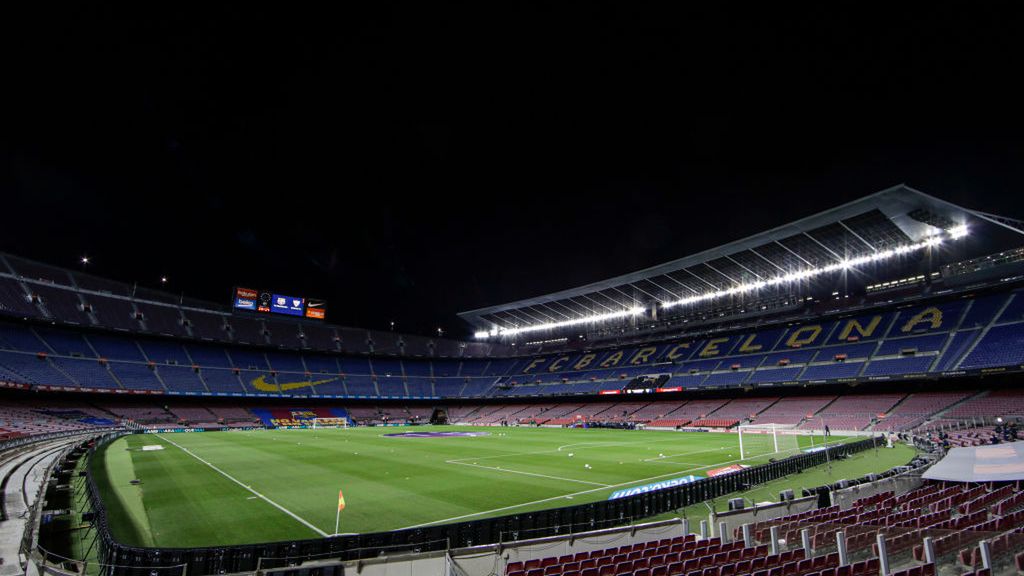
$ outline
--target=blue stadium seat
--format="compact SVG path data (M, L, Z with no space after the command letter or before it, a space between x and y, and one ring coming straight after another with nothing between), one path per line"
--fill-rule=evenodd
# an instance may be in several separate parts
M1019 365L1024 361L1024 323L1017 323L992 327L988 332L978 343L974 349L960 364L960 368L971 369L1002 366Z

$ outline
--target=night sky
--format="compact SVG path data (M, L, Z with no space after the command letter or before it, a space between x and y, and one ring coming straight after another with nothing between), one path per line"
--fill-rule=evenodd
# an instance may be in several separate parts
M4 51L0 137L1 250L72 268L87 253L93 273L155 287L166 273L170 290L227 304L233 284L329 299L329 317L335 323L427 333L442 325L451 336L468 334L455 312L555 291L645 267L752 234L901 182L974 208L1024 219L1024 138L1021 131L1021 18L993 4L952 9L935 4L862 12L865 3L821 3L797 12L712 2L669 13L638 2L464 3L335 3L335 13L283 3L227 6L215 1L195 10L173 4L75 7L38 3L0 14L0 44Z

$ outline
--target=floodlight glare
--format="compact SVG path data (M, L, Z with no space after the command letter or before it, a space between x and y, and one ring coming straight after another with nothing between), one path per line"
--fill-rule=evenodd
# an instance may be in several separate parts
M526 333L549 330L571 326L601 322L614 319L642 315L645 311L645 307L637 306L625 310L581 317L576 319L558 322L553 322L514 328L496 328L488 332L475 332L476 338L484 338L488 336L511 336Z
M962 224L946 230L945 236L941 233L930 236L916 243L902 245L870 254L847 259L825 266L797 271L766 280L736 285L727 289L689 296L678 300L659 303L663 309L698 303L719 298L759 290L766 287L798 282L820 275L850 269L928 248L940 245L947 239L954 240L965 237L968 233L968 227ZM495 336L513 336L518 334L555 329L641 315L646 309L638 306L624 310L582 317L570 320L509 328L496 327L488 331L479 331L475 333L475 338L482 339Z

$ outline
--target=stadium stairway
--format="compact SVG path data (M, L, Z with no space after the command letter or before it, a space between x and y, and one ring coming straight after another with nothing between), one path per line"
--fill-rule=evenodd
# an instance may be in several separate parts
M1004 301L1002 305L997 311L990 322L983 327L978 335L967 349L954 364L954 369L960 369L961 364L972 354L979 344L983 342L990 331L997 323L1002 315L1011 304L1019 295L1015 293L1011 293L1009 297Z
M795 429L802 429L805 423L820 421L819 415L824 413L843 396L837 395L826 404L818 409L808 417L803 418L799 423L794 426Z

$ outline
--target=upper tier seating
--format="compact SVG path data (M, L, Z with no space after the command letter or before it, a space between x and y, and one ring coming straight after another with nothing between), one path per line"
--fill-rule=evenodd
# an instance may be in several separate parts
M955 371L1024 366L1024 322L1017 310L1024 307L1024 292L1014 292L894 310L882 309L836 320L808 321L783 327L603 350L506 359L354 356L353 351L384 350L409 353L399 338L353 329L291 323L277 318L255 318L177 307L171 302L136 301L110 290L79 293L39 281L38 274L55 275L48 267L37 270L28 262L25 282L0 276L0 313L38 317L45 312L30 299L35 290L44 309L47 301L69 322L117 327L129 333L105 334L60 326L0 322L0 379L30 385L191 394L283 394L375 398L407 398L560 396L620 391L637 377L646 377L664 389L771 385L777 383L887 379ZM792 410L761 400L746 406L735 401L726 406L688 407L673 415L647 411L626 415L636 422L692 420L707 417L792 425L800 424L814 408ZM896 411L888 422L889 430L917 426L917 414ZM151 339L140 334L147 331L177 337L180 341ZM856 417L866 426L888 407ZM312 339L326 345L331 354L310 351Z

